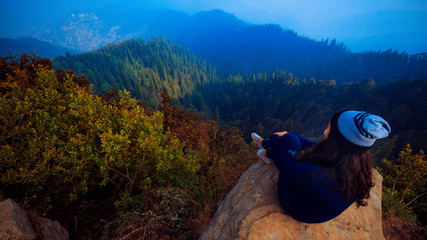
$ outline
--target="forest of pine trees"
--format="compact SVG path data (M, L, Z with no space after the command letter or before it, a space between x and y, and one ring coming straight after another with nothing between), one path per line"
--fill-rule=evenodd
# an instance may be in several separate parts
M77 74L87 74L88 79L93 82L95 92L101 93L115 89L121 90L125 89L131 92L132 96L148 103L152 106L159 107L161 99L158 91L164 91L170 97L175 98L194 93L196 88L205 84L217 81L217 75L215 71L206 61L202 61L187 50L172 43L163 38L156 38L147 42L140 40L129 40L119 43L109 45L96 51L65 57L59 57L54 60L54 67L61 69L71 69L75 70Z
M315 139L321 136L325 126L334 112L346 109L356 109L368 111L384 116L393 125L393 134L400 137L396 149L403 147L408 141L416 149L426 148L425 141L418 141L427 138L426 129L423 123L427 120L425 112L426 80L401 80L388 85L378 84L376 79L368 78L358 82L351 82L340 84L334 79L305 78L282 69L269 73L247 73L235 74L225 77L210 64L195 56L189 51L162 38L156 38L146 42L139 40L129 40L102 48L96 51L54 59L54 67L76 70L78 74L87 73L88 79L93 82L95 92L100 93L114 89L130 91L131 95L153 107L159 107L161 99L159 94L160 90L173 99L175 104L188 108L193 108L203 113L205 117L221 121L230 125L239 127L244 133L245 139L249 141L249 132L255 131L267 136L273 132L282 129L290 130ZM390 52L372 52L361 54L357 57L361 64L372 55L384 60L384 65L394 57L396 64L412 61L408 55Z

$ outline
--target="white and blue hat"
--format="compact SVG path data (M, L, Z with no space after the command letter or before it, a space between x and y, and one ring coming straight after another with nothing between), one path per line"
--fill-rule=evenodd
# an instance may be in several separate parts
M338 143L350 152L361 153L365 152L371 148L376 140L387 137L391 131L389 124L382 117L365 112L349 110L336 113L331 119L331 124L329 136L338 140Z

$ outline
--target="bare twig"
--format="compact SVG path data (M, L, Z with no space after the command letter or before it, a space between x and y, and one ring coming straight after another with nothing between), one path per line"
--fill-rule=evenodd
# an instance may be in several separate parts
M143 227L142 227L135 229L131 232L120 239L121 240L123 240L127 238L138 231L143 230L141 229L146 229L152 227L156 227L154 226L145 226Z
M107 177L107 181L108 180L115 185L117 189L121 192L123 191L121 190L119 185L113 180L111 178Z
M12 144L11 144L13 147L15 139L16 135L16 134L17 133L13 134L12 140ZM19 123L17 125L19 128L22 122L23 118L22 117L19 121ZM15 129L15 123L14 126L13 125L12 129Z
M409 183L404 192L402 195L400 202L403 202L405 196L410 186L417 181L423 177L427 175L427 172L425 173L419 177Z
M77 238L78 240L78 233L77 220L77 216L75 216L74 221L75 219L74 223L75 227L74 225L75 229L75 230Z
M5 145L8 145L6 141L4 131L3 133L3 128L0 128L0 133L2 134L0 134L3 141Z
M124 174L116 170L115 169L108 166L107 167L108 169L113 171L122 176L123 177L127 178L129 177Z
M394 192L397 181L399 177L403 171L400 171L398 175L397 175L393 184L391 195L391 199L393 196Z
M419 195L413 199L407 204L403 207L405 208L413 202L422 196L426 194L427 194L427 192L425 192Z

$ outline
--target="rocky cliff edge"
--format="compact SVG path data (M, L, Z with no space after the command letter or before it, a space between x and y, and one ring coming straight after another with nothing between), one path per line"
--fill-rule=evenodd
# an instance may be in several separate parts
M318 224L307 224L296 221L284 212L280 206L276 194L278 172L273 165L268 165L260 161L253 165L242 175L237 184L226 197L219 207L214 217L202 233L200 240L225 239L259 240L266 239L328 239L332 240L345 239L372 239L379 240L384 239L382 230L381 211L381 200L382 176L375 170L373 170L373 178L375 185L371 190L371 196L368 202L368 206L357 208L355 203L344 212L336 218L327 222Z

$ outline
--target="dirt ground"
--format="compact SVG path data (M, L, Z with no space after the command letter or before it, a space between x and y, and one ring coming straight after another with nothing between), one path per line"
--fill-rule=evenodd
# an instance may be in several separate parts
M384 236L386 240L426 240L427 236L426 231L421 228L403 220L395 215L383 214L382 219L382 224Z

